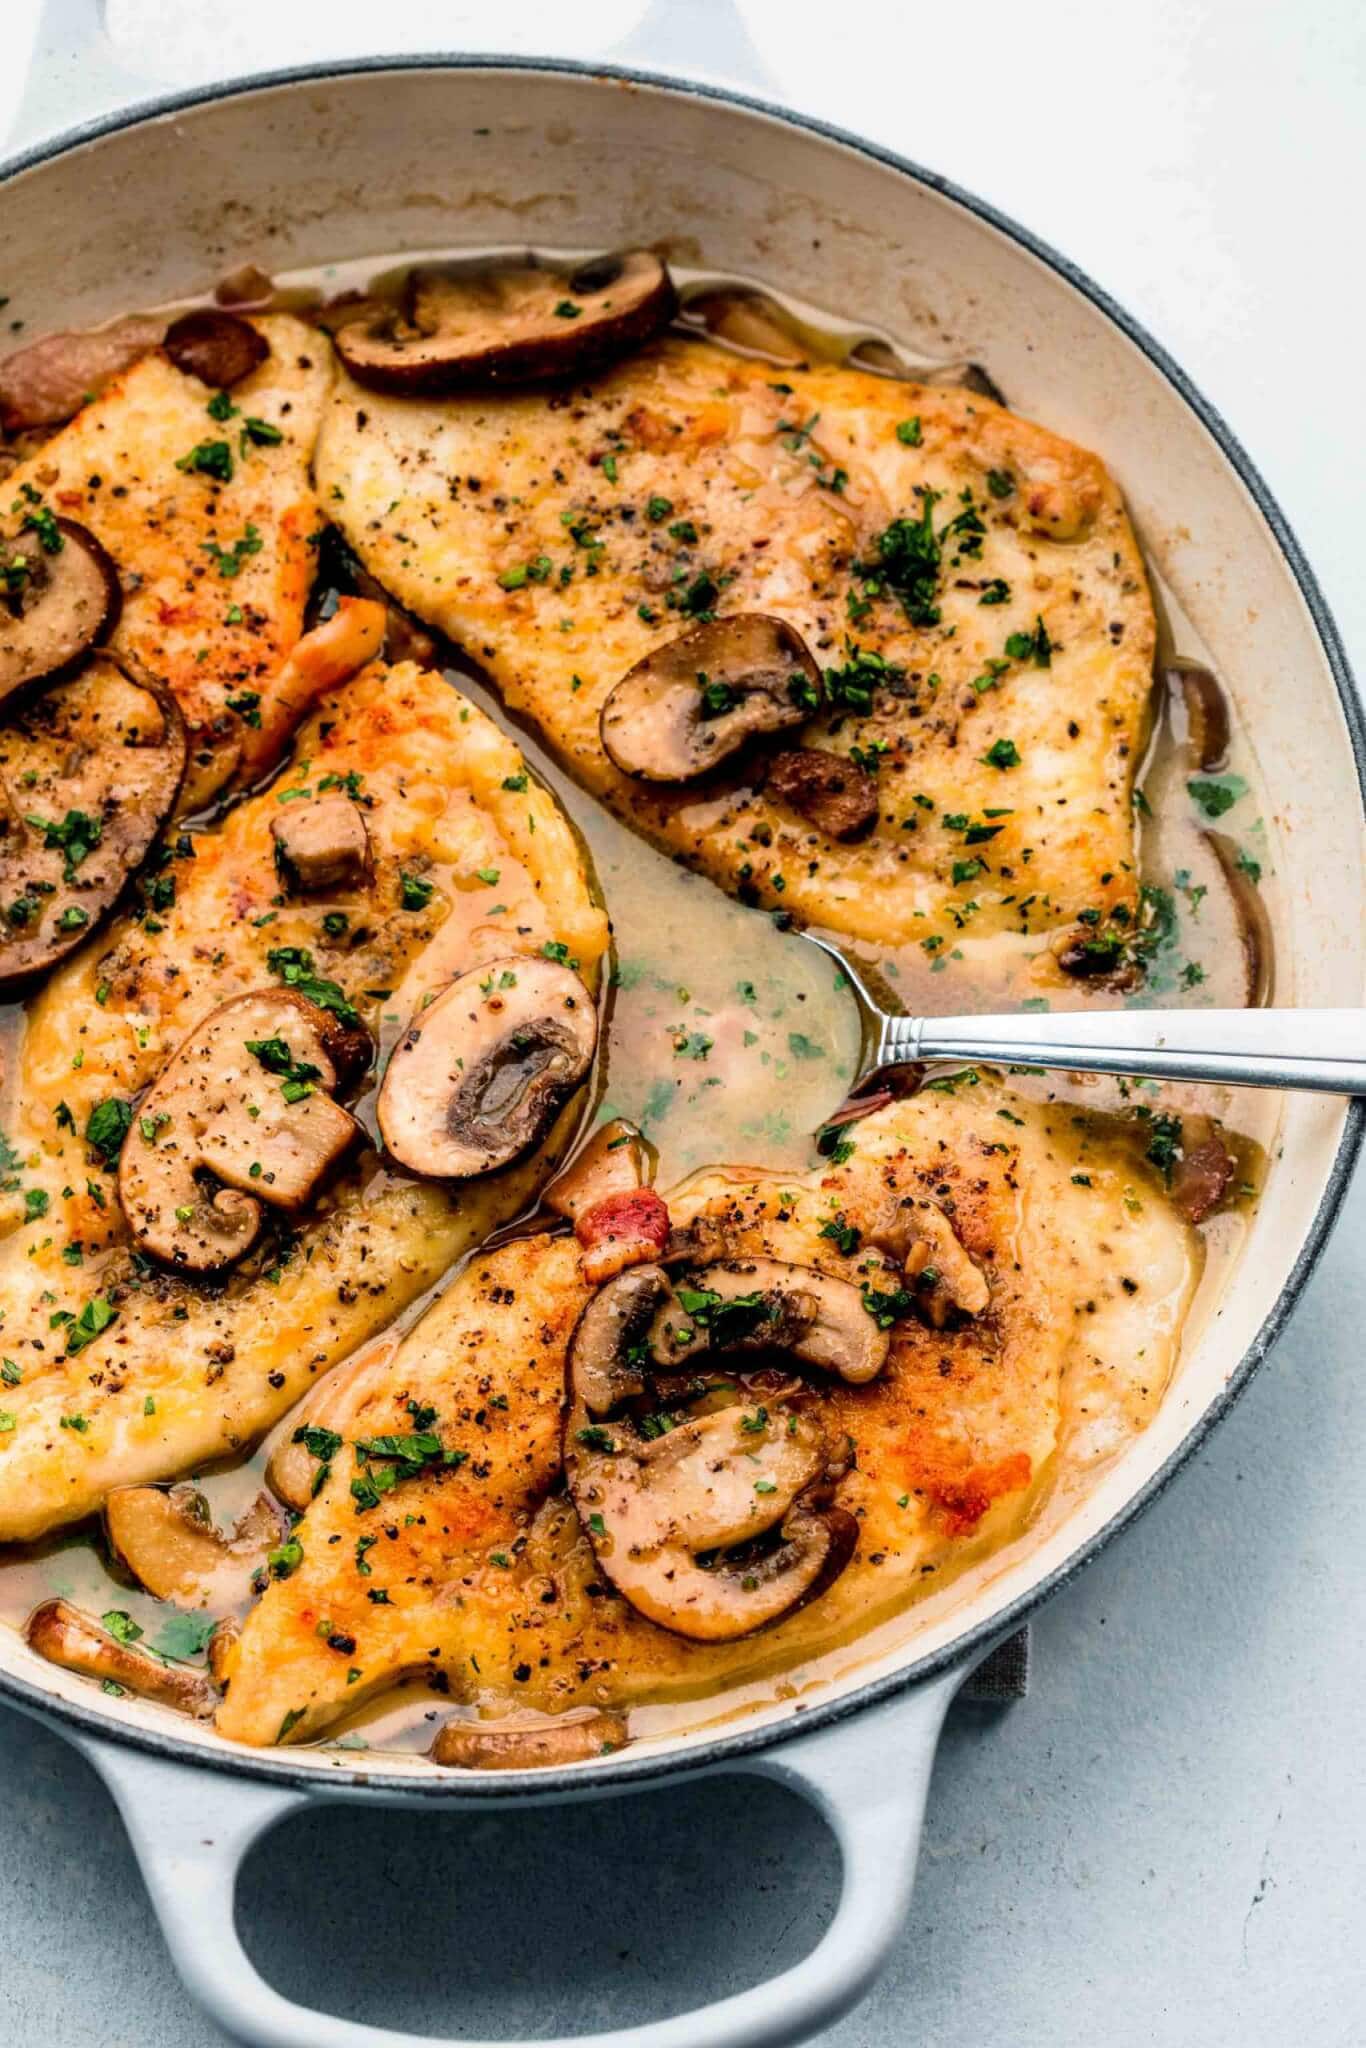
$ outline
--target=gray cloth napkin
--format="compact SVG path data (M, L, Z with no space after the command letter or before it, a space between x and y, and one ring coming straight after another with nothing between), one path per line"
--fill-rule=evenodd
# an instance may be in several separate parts
M960 1697L978 1702L1005 1703L1026 1697L1029 1686L1030 1649L1030 1631L1027 1624L996 1648L977 1668L962 1687Z

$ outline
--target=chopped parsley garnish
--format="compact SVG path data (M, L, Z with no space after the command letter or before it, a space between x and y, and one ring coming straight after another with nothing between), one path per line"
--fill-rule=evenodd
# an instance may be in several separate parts
M735 709L740 700L735 690L723 680L713 679L704 672L698 672L697 681L701 694L701 715L704 721L727 714Z
M861 1232L846 1221L842 1211L835 1218L826 1220L820 1227L819 1235L833 1242L844 1256L852 1256L858 1252L861 1241Z
M250 728L257 729L261 728L260 693L251 691L242 691L230 696L226 700L227 708L237 713Z
M873 709L873 694L876 688L900 679L905 671L874 651L863 649L851 639L846 639L846 661L840 669L826 668L824 678L828 700L833 708L865 714Z
M402 906L405 910L416 911L424 909L430 901L434 890L434 883L424 878L403 871L400 876L400 893Z
M1166 1183L1170 1185L1173 1169L1181 1157L1183 1130L1182 1120L1174 1115L1139 1111L1149 1126L1149 1142L1145 1152L1145 1158L1161 1172Z
M267 955L268 969L319 1007L335 1015L343 1025L351 1026L360 1023L359 1013L336 982L313 974L313 955L308 949L296 946L271 948Z
M1240 776L1233 773L1215 778L1189 780L1186 785L1188 793L1205 815L1212 820L1220 818L1247 792L1247 782Z
M200 544L216 563L220 575L227 579L235 578L244 567L246 558L261 552L263 543L257 528L249 523L238 540L226 548L214 541L208 541Z
M647 502L646 510L649 521L655 524L661 523L674 510L673 501L658 495L652 495Z
M911 447L918 447L922 445L922 433L920 416L916 416L898 422L895 431L897 440L903 445Z
M175 467L184 473L205 475L222 482L230 481L234 472L232 452L227 440L207 439L200 442L185 455L176 461Z
M116 1319L117 1311L109 1301L101 1296L96 1296L84 1304L79 1314L66 1325L66 1353L73 1355L83 1349L99 1335Z
M1017 632L1010 635L1005 642L1005 652L1011 660L1024 662L1031 659L1037 668L1050 668L1053 646L1041 616L1036 614L1036 623L1032 632Z
M870 1283L864 1283L861 1292L862 1302L866 1312L873 1318L879 1329L888 1330L898 1318L906 1314L913 1304L913 1296L906 1288L899 1288L889 1292L874 1288Z
M315 1064L297 1061L286 1041L277 1036L266 1040L245 1041L246 1048L269 1073L280 1077L282 1098L289 1104L314 1093L314 1084L321 1078L321 1071Z
M1007 738L1000 738L995 741L983 758L986 763L1000 770L1006 770L1020 765L1021 757L1014 741Z
M26 816L26 822L42 836L45 849L62 851L64 857L63 878L69 882L90 853L100 844L103 834L103 824L100 818L76 809L69 809L61 821L55 822L32 815Z
M89 1115L84 1133L87 1143L100 1155L106 1169L112 1171L116 1165L132 1119L132 1104L119 1098L106 1098L94 1106Z
M259 418L248 416L243 423L241 439L244 446L247 441L257 445L276 445L281 443L284 437L280 428L271 423Z

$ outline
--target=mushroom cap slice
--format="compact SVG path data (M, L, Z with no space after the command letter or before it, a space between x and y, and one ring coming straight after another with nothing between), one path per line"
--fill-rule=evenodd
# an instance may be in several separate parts
M678 301L665 264L649 250L632 250L599 257L570 270L524 261L488 267L419 268L410 273L404 306L369 307L334 332L335 348L353 377L372 388L403 394L439 394L471 385L526 383L577 374L648 340L671 320Z
M42 1603L31 1614L25 1627L25 1639L36 1654L62 1667L114 1685L145 1698L200 1717L213 1713L221 1697L206 1673L182 1664L165 1662L135 1645L121 1641L96 1619L60 1597Z
M705 623L660 646L634 665L609 693L602 708L599 733L608 756L622 773L650 782L683 782L703 775L756 736L782 731L804 723L821 707L822 689L820 670L801 636L783 620L763 613L737 613Z
M186 1039L141 1101L120 1155L118 1195L138 1248L180 1271L204 1273L220 1270L244 1256L260 1232L263 1204L297 1212L362 1129L332 1097L368 1061L368 1035L345 1028L295 990L259 991L232 999L211 1012ZM222 1184L212 1193L202 1184L208 1175Z
M217 389L231 388L260 366L270 353L269 344L259 330L240 315L219 309L200 308L177 318L166 331L164 349L175 367Z
M729 1641L776 1621L826 1586L852 1554L858 1531L852 1516L820 1499L829 1457L823 1431L810 1410L733 1405L706 1413L646 1442L625 1426L585 1424L586 1409L575 1401L566 1426L565 1461L570 1491L603 1573L630 1604L657 1625L696 1641ZM761 1553L749 1548L777 1530L778 1542Z
M658 1313L674 1298L668 1275L658 1265L636 1265L611 1280L593 1295L580 1317L567 1360L572 1399L592 1417L605 1415L624 1400L645 1391L641 1350Z
M189 1606L229 1608L247 1596L252 1575L283 1536L286 1520L267 1494L261 1493L229 1536L214 1527L204 1497L193 1486L182 1484L166 1489L154 1486L116 1486L107 1497L104 1512L105 1530L112 1553L144 1588L158 1598Z
M390 1060L376 1105L380 1132L391 1155L415 1174L463 1180L504 1167L532 1150L592 1066L599 1024L592 996L577 974L557 961L516 954L486 962L457 978L411 1021Z
M84 525L59 517L0 537L0 703L28 685L67 674L93 646L108 637L118 620L123 596L115 563L95 536Z
M550 1767L588 1760L623 1748L629 1740L627 1715L615 1712L594 1712L588 1715L536 1724L501 1726L466 1720L448 1720L437 1732L429 1752L434 1762L444 1766L472 1769L525 1769Z
M654 1366L669 1371L704 1351L779 1350L855 1385L868 1383L883 1369L891 1338L865 1306L861 1290L849 1282L807 1267L760 1256L691 1267L675 1274L670 1298L654 1313L646 1342Z
M170 695L127 674L107 656L94 656L74 679L57 685L13 711L0 727L0 994L53 965L84 942L118 897L128 876L140 865L177 799L186 760L186 737L180 713Z
M122 373L161 341L166 329L165 316L130 315L98 330L50 334L0 361L0 428L12 432L61 424L79 412L91 394L99 394L114 376Z

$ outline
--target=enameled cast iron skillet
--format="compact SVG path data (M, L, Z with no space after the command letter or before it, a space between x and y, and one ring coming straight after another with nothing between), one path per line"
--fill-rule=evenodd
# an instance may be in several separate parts
M92 325L123 311L204 291L228 268L250 259L275 272L356 256L465 244L606 247L666 240L682 260L756 279L990 366L1015 408L1102 452L1121 480L1145 544L1228 681L1258 753L1279 828L1283 926L1277 935L1281 1000L1323 1007L1361 1003L1366 902L1362 855L1366 742L1343 653L1313 578L1267 489L1222 421L1145 332L1064 260L986 206L885 150L729 92L618 69L523 59L386 59L261 76L153 102L113 64L93 0L48 0L22 132L61 135L26 147L3 167L6 288L52 328ZM1362 1135L1362 1106L1300 1095L1287 1101L1282 1143L1231 1288L1191 1345L1156 1420L1061 1524L871 1639L866 1660L845 1678L716 1733L636 1746L620 1757L536 1775L439 1773L423 1759L243 1751L151 1704L105 1698L2 1633L0 1692L81 1748L117 1798L179 1970L208 2011L242 2040L291 2048L366 2048L411 2038L298 2008L257 1977L233 1930L235 1874L251 1842L287 1813L315 1799L456 1806L580 1800L700 1772L763 1775L789 1785L823 1812L840 1841L845 1876L839 1911L817 1951L782 1977L701 2011L594 2040L594 2048L745 2048L807 2039L862 1995L885 1960L906 1912L934 1743L948 1701L970 1667L1149 1503L1224 1413L1274 1339L1320 1254ZM700 68L718 60L707 38L735 29L720 0L651 11ZM141 97L143 104L72 128L86 110ZM647 25L642 56L668 62Z

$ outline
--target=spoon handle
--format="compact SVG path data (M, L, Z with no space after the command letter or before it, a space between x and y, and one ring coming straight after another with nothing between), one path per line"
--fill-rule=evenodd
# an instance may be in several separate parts
M877 1066L940 1060L980 1060L988 1063L1234 1085L1323 1091L1347 1095L1366 1094L1366 1009L1284 1010L1258 1008L1239 1010L1069 1012L953 1017L883 1017L877 1037Z

